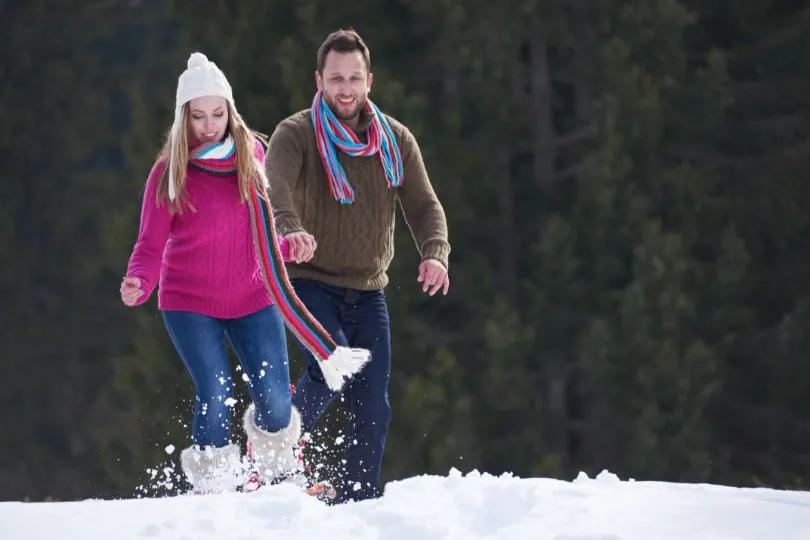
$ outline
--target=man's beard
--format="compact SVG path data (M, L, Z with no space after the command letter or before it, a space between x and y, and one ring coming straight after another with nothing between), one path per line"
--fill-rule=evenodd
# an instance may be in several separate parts
M357 117L364 107L367 98L357 98L357 101L351 109L347 111L339 106L334 98L330 95L325 95L325 100L328 107L330 108L337 118L343 122L347 122Z

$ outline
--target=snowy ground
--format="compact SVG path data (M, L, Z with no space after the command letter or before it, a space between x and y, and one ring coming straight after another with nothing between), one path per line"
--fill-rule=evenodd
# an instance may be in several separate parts
M744 539L787 540L810 539L810 493L714 486L621 481L607 472L592 480L583 475L571 482L542 479L519 479L453 471L446 477L423 476L389 484L382 499L330 508L288 486L277 486L252 494L232 494L105 501L99 500L53 503L0 502L0 540L123 540L130 539L167 540L201 539L232 540L312 539L329 540L457 540L486 539L531 540L740 540Z

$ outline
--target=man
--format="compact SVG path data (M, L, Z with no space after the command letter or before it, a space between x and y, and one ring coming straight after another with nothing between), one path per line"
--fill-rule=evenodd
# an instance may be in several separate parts
M398 200L421 256L417 278L425 293L449 292L448 259L450 248L444 211L430 183L417 142L408 129L392 117L382 114L368 97L372 82L369 50L356 32L342 30L331 33L318 50L315 78L317 90L312 107L288 117L278 124L269 142L266 164L277 229L289 241L291 262L287 270L299 298L332 336L343 345L371 350L371 361L343 387L343 395L351 418L345 458L346 467L338 488L337 502L376 498L381 466L391 412L387 393L391 364L389 316L384 291L389 279L386 273L394 253L395 210ZM338 394L330 390L314 357L302 348L309 364L296 386L293 400L302 416L303 432L310 432L324 410Z

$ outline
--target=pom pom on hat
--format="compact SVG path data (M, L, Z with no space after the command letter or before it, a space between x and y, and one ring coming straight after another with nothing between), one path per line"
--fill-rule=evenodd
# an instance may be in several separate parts
M190 55L187 64L188 69L198 68L205 67L209 62L207 57L203 53L195 52Z

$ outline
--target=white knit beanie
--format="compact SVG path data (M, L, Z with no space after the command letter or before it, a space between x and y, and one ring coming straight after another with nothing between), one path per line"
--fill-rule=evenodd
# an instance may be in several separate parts
M174 120L171 131L173 155L175 147L178 143L178 137L181 127L181 115L183 106L193 99L205 96L221 96L231 103L235 107L232 89L227 79L221 70L203 54L199 52L195 52L190 55L187 64L187 69L179 76L176 94L176 102ZM173 176L173 168L169 167L169 177L168 194L170 200L174 200L176 196L175 182Z

